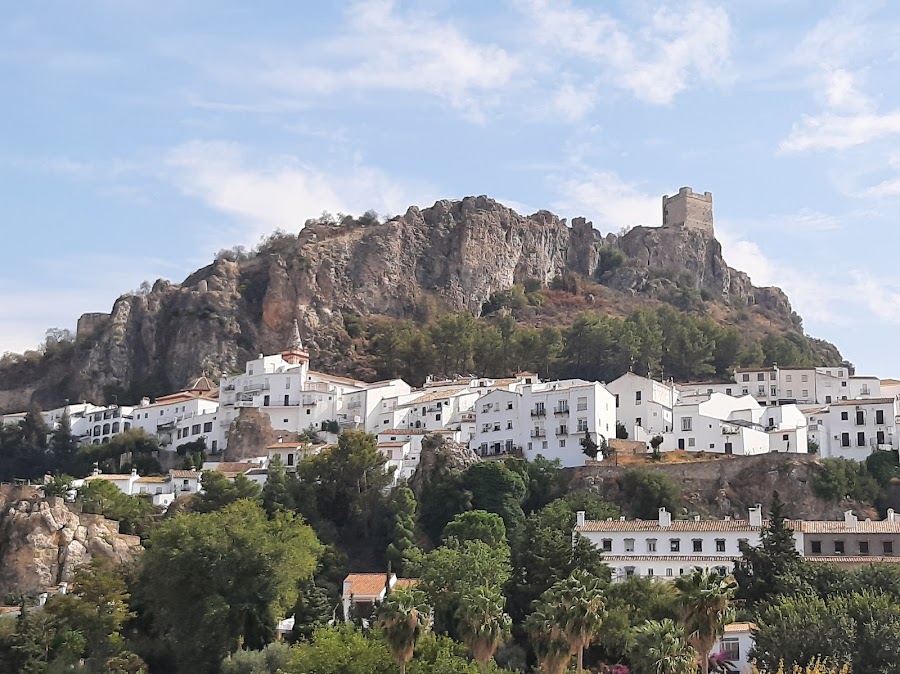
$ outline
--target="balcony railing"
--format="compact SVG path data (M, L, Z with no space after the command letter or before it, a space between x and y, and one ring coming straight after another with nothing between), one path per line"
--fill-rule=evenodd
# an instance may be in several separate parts
M317 405L319 401L313 396L308 396L304 395L302 399L302 406L313 406Z
M536 429L531 431L531 437L534 438L541 438L546 437L546 431L542 429Z
M546 409L542 407L540 408L536 408L531 410L531 416L534 417L542 417L546 416Z
M556 429L556 435L559 436L566 436L570 433L568 433L568 429L565 427L561 427Z
M243 387L243 391L249 391L270 390L270 383L258 383L256 384L248 384Z
M565 415L569 415L570 411L568 407L556 407L558 408L554 408L554 415L560 416Z

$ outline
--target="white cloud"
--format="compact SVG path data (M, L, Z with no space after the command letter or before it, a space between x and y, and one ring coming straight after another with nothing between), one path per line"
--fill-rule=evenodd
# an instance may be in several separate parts
M246 148L234 143L193 141L170 150L165 163L172 173L167 178L184 193L201 200L214 210L228 214L243 223L239 235L244 242L255 242L259 236L280 228L290 231L299 231L306 219L317 216L324 210L357 214L372 208L382 214L404 212L411 203L423 203L433 190L421 184L398 182L375 168L356 163L329 173L289 156L280 156L254 162Z
M794 125L789 135L781 144L780 149L787 153L821 150L844 150L887 137L900 134L900 110L886 114L864 113L853 115L844 115L826 112L818 116L804 116L800 122Z
M629 91L637 98L651 104L668 104L693 82L708 82L721 83L730 80L731 24L727 13L723 8L696 1L676 8L661 7L644 19L643 25L633 28L606 14L576 7L569 2L552 2L548 0L522 0L520 6L532 18L536 37L545 48L603 65L605 78L617 87Z
M857 300L864 303L871 313L879 317L883 322L895 325L900 325L900 279L894 278L889 279L876 277L869 272L856 271L851 274L853 294Z
M423 92L444 100L473 117L480 117L482 104L490 105L498 90L509 85L521 65L516 57L497 45L479 43L466 36L460 28L449 20L424 12L400 12L392 0L366 0L355 4L347 11L348 23L343 33L310 46L299 57L280 50L269 54L264 67L254 75L262 85L310 99L323 96L346 95L350 92L381 90ZM324 61L328 65L312 65L317 60Z
M593 221L598 228L604 227L609 232L636 225L659 225L661 217L660 196L642 191L636 184L624 181L615 173L607 171L584 171L578 173L577 177L551 178L551 183L559 195L552 205L556 209L565 211L575 216L583 216Z

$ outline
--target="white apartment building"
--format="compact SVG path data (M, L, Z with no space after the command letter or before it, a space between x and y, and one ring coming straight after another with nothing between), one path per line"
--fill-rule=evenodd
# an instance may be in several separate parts
M751 395L765 406L794 403L801 405L822 404L865 397L877 397L881 395L880 380L876 377L851 375L847 367L816 367L802 368L792 367L784 368L776 366L757 368L736 368L733 379L741 388L735 395Z
M616 420L623 425L628 433L628 439L647 442L655 436L664 434L672 431L673 410L678 400L678 391L673 383L663 383L631 373L627 373L605 386L616 398Z
M346 392L342 397L343 412L338 415L339 424L344 428L365 430L374 433L381 428L398 426L400 418L405 416L406 410L401 410L404 402L414 398L411 386L401 379L393 379L363 385L361 389Z
M689 573L698 568L730 574L736 560L741 558L740 543L744 541L751 545L759 545L763 523L761 507L749 508L749 519L702 520L698 517L688 520L673 520L666 508L660 508L658 520L628 520L624 518L595 521L586 521L584 512L579 512L573 535L584 537L604 553L604 558L613 570L613 581L620 581L635 575L667 580ZM900 518L891 509L884 521L861 521L848 510L842 521L816 521L790 520L785 524L793 530L796 550L808 560L833 563L846 567L853 567L876 562L900 563L900 541Z
M897 420L900 413L900 401L893 397L840 400L828 405L806 408L809 438L818 444L820 455L826 458L842 458L863 461L874 451L896 449L900 446L900 438L897 431Z
M113 405L104 407L95 408L85 415L77 424L79 431L76 436L75 426L73 423L73 435L78 437L80 444L100 444L107 441L117 434L131 429L133 421L133 407Z
M470 442L470 449L483 456L488 456L521 450L526 458L533 459L540 454L549 459L560 459L562 467L583 466L587 458L582 450L581 441L587 433L597 445L615 436L615 397L602 384L575 379L521 386L519 391L496 390L480 398L475 406L475 433Z
M179 392L159 397L152 403L146 398L133 410L133 426L157 437L161 446L173 451L180 445L204 437L209 452L216 453L224 446L225 429L216 422L218 418L219 404L217 399L218 389L207 377L200 377L189 387Z
M126 495L146 495L155 506L166 507L174 501L177 496L195 494L201 492L201 475L200 471L180 470L170 470L167 476L152 476L140 477L135 469L129 474L105 474L95 469L93 474L82 480L73 480L73 486L77 487L96 480L101 480L110 482Z
M769 451L769 437L761 421L764 410L751 396L734 397L718 393L714 393L703 399L696 398L697 402L678 404L673 411L673 432L665 435L661 449L666 450L672 449L742 455L762 454Z

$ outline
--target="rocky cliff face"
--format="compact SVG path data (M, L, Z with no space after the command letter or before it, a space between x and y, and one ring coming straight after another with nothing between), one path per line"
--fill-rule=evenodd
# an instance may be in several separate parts
M105 558L116 564L129 563L142 549L138 537L120 534L118 523L97 515L75 513L59 498L42 498L32 491L26 492L19 488L5 486L0 489L0 594L13 593L35 594L61 582L70 582L77 567L95 558Z
M718 243L710 234L680 229L637 227L621 237L602 235L581 217L571 224L544 210L526 217L484 196L435 203L430 209L409 208L405 214L384 223L309 224L296 236L279 236L252 259L235 262L221 259L189 276L181 285L159 280L147 294L123 296L117 300L107 321L92 315L78 344L64 359L36 366L0 369L0 410L24 409L31 402L43 405L59 404L63 398L101 400L113 392L125 399L175 390L204 371L213 376L239 369L247 358L282 349L294 318L298 320L317 367L347 371L349 343L343 324L343 312L420 319L433 309L478 312L491 293L532 278L544 284L567 272L595 277L603 249L618 249L627 255L626 264L603 277L610 288L653 297L660 284L659 275L680 270L689 272L692 283L734 308L760 303L790 321L791 307L781 290L753 287L747 275L726 266Z

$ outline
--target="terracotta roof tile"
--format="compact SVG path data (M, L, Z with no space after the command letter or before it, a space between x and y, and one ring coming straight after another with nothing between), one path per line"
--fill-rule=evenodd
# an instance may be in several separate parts
M900 557L880 556L806 556L803 561L838 564L845 563L868 563L872 564L879 563L900 563Z
M895 402L894 397L882 397L880 398L871 398L847 400L842 400L831 403L834 406L848 406L870 404L890 404Z
M756 624L749 622L734 622L724 626L724 633L744 632L748 632L756 629Z
M197 471L185 470L173 470L169 472L173 478L198 478L201 476L201 472Z
M385 587L386 581L386 573L372 573L366 574L360 573L358 574L349 574L344 581L345 585L349 583L349 588L344 592L344 596L348 597L352 595L357 599L377 597Z
M604 554L603 558L605 562L656 561L664 561L679 562L688 564L692 563L709 562L721 562L726 563L741 559L740 555L732 556L690 555L692 554L676 555L648 555L644 554L628 555L612 555Z
M762 527L756 526L751 526L748 520L673 520L669 527L660 527L658 520L628 520L592 521L588 520L582 527L575 527L580 532L671 532L675 533L688 532L715 532L720 531L743 532L759 531Z
M414 406L425 403L432 402L436 400L442 400L450 397L458 393L465 391L467 387L463 386L462 387L448 388L438 391L433 391L425 394L415 399L398 406L399 407L405 407Z

